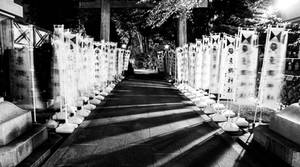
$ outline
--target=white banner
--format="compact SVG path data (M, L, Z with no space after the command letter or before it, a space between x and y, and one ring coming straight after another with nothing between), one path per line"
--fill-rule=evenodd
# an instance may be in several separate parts
M285 63L285 59L287 46L288 35L288 31L286 31L284 27L278 27L274 28L270 26L267 31L267 37L266 41L264 58L263 63L260 82L259 95L260 105L270 108L274 109L278 109L280 101L280 93L282 84L283 76L284 78L283 72Z
M203 82L201 82L202 74L202 57L203 53L202 46L202 40L198 39L196 41L196 52L195 69L195 87L196 89L200 89L202 87L201 83Z
M254 103L256 98L255 94L256 92L256 83L258 55L258 51L257 42L258 36L256 35L256 31L252 30L244 29L239 29L239 46L237 49L237 61L236 59L237 64L237 68L236 91L236 101L240 104L245 104Z
M72 47L70 47L74 45L74 41L73 37L77 38L76 37L76 34L71 34L70 30L66 30L64 33L64 51L62 57L64 57L64 66L65 66L62 77L63 83L62 85L64 90L65 94L64 93L65 103L69 106L76 106L76 102L78 95L77 96L76 69L76 61L77 49Z
M102 50L103 48L102 63L102 70L103 78L104 86L108 85L107 84L108 78L108 67L109 67L108 63L109 63L108 59L109 47L108 43L102 42L103 43L103 47Z
M176 74L176 72L175 74L176 68L176 59L175 55L176 57L174 50L173 50L171 51L170 52L171 69L171 75L174 79Z
M124 66L125 70L128 70L129 60L131 52L130 50L126 50L125 52L124 61Z
M108 79L109 81L113 81L114 79L114 77L116 73L116 52L117 44L113 42L111 42L109 43L108 56Z
M123 59L125 49L124 51L124 49L120 49L119 47L118 52L118 75L122 75L123 68L123 64L124 58Z
M101 75L102 71L101 70L102 62L101 58L102 60L102 53L103 55L102 49L103 45L99 42L95 42L94 45L95 63L94 61L95 67L95 85L97 89L101 89L102 88L102 84L103 84Z
M165 69L164 64L164 56L163 51L159 51L158 53L157 51L158 61L158 67L160 72L164 72Z
M218 93L219 74L220 59L221 43L220 34L211 34L210 39L211 40L210 45L211 43L210 52L211 57L210 72L210 83L209 90L210 88L210 93Z
M236 47L235 41L236 41L235 37L234 37L224 34L222 45L222 50L220 72L220 82L219 86L220 90L220 98L225 99L234 99L234 84L235 74L236 66L235 68L236 62L236 50L235 45Z
M188 57L188 77L189 85L194 88L195 88L195 68L196 52L196 44L191 43L189 46Z
M202 75L201 82L202 89L209 89L210 83L210 71L211 57L209 52L209 48L210 44L209 37L205 36L203 36L203 49L202 68L202 72L201 77Z
M180 83L183 81L183 74L184 76L183 71L184 73L183 68L183 49L182 47L178 47L177 49L176 47L176 56L177 72L177 82Z
M187 84L189 83L188 76L189 76L188 73L189 75L188 64L188 44L185 44L183 47L183 60L182 58L183 62L183 82Z

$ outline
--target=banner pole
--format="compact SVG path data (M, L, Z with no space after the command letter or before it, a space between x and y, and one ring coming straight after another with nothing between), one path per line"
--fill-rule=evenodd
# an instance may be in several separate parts
M34 72L35 74L34 67L34 52L33 39L34 41L33 34L33 25L29 25L30 37L30 41L31 39L29 46L30 61L31 67L30 66L31 76L32 92L33 108L33 123L36 123L37 122L36 117L36 97L35 86L35 82L34 78L35 78Z

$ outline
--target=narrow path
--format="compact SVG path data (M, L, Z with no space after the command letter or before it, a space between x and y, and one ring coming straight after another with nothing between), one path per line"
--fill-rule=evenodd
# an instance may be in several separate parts
M59 166L103 166L107 167L118 166L218 166L226 167L229 166L266 166L251 158L241 158L245 151L239 147L220 138L221 131L219 128L212 126L203 119L200 112L197 107L193 106L187 99L180 95L178 91L162 79L159 75L150 73L144 74L140 70L138 75L129 78L118 85L108 98L105 104L96 108L92 113L53 155L44 165L48 167Z

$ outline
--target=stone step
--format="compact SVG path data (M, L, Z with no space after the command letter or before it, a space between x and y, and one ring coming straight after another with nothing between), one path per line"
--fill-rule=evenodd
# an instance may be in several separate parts
M36 148L46 141L48 137L48 133L46 127L36 124L31 126L33 127L32 128L17 138L7 145L5 146L0 147L0 166L3 167L8 167L15 166L18 164L32 153L35 148Z
M196 146L200 145L204 143L215 135L219 130L210 126L206 123L203 124L186 128L167 135L159 136L155 137L150 140L137 144L130 144L127 148L112 152L108 154L92 154L91 156L87 156L86 158L93 157L90 161L86 161L86 162L78 160L74 154L81 148L77 148L72 151L73 156L71 156L69 152L67 157L62 159L63 162L59 163L62 166L123 166L159 166L164 164L172 159L177 158L183 154ZM54 166L58 164L52 164L47 166Z
M218 135L223 132L220 128L214 128L208 125L208 124L205 124L198 126L195 128L191 128L194 130L190 130L189 133L184 136L180 136L168 140L165 142L154 143L153 148L157 150L156 161L152 164L147 166L150 166L148 167L157 166L162 166L173 160L182 156L194 148L195 147L204 144L211 139L216 135ZM160 144L163 149L158 149Z
M16 167L38 167L42 165L42 163L44 163L46 159L50 157L50 156L57 148L61 143L63 139L64 138L60 135L55 133L49 133L48 139L36 149L25 159Z
M137 146L146 142L160 138L169 135L174 134L183 130L198 126L204 123L204 120L200 117L195 117L197 118L192 118L175 122L153 127L135 131L133 132L102 138L94 138L89 140L77 142L76 139L79 132L75 131L57 151L50 158L44 165L44 167L56 166L58 164L67 164L72 163L76 161L81 157L103 156L106 154L110 154L116 152L132 147ZM82 154L78 154L79 151Z
M299 167L300 165L300 146L292 141L271 130L268 126L264 126L263 125L256 127L254 131L254 137L253 139L268 152L270 153L270 152L275 155L288 164L293 167ZM289 129L286 130L289 131Z
M131 121L147 118L151 118L175 115L175 114L192 113L197 113L195 112L200 110L196 107L192 106L183 108L179 109L174 109L162 111L155 112L151 112L138 114L122 116L118 116L106 118L102 118L89 120L83 122L81 126L83 127L88 126L93 126L93 124L96 124L97 126L102 125L114 124L115 123Z
M5 102L0 103L0 146L6 145L13 140L25 132L25 131L31 127L32 121L32 117L30 112L24 110L9 102L5 101Z
M209 140L202 144L196 146L192 149L190 151L186 152L179 157L170 161L163 165L164 167L183 166L216 167L231 167L235 166L252 167L265 167L269 165L263 165L256 159L250 155L247 151L230 139L225 139L228 138L225 133L219 135L215 135Z
M140 107L136 106L129 108L125 106L121 108L105 107L106 106L99 108L101 112L98 112L96 109L96 112L92 113L93 117L99 118L103 118L119 116L123 116L139 114L146 113L163 111L175 109L180 109L185 108L191 106L180 103L176 103L174 104L167 105L161 104L163 105L144 106Z

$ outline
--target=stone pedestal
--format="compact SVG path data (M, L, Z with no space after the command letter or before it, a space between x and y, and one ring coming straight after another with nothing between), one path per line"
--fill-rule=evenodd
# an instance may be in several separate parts
M257 142L267 150L273 153L293 167L299 167L300 165L300 105L295 103L290 106L286 108L282 111L273 115L271 119L270 126L260 126L254 129L254 140Z
M46 141L48 137L48 133L46 128L44 126L38 125L33 125L32 128L22 135L10 143L5 146L0 147L0 166L4 167L8 167L15 166L18 164L32 153L34 149L41 145L44 141Z
M22 134L27 130L29 129L32 123L32 120L31 113L20 108L9 102L4 102L0 103L0 147L7 144Z
M46 127L42 126L43 125L32 124L32 119L31 112L26 111L9 102L3 101L5 102L0 103L0 167L9 167L18 165L18 164L32 153L34 149L41 145L45 141L46 141L48 137L48 133Z
M268 126L258 126L254 131L254 140L258 143L265 149L270 152L274 154L293 167L299 167L300 165L300 149L299 145L298 145L282 136L270 130Z
M274 115L271 120L270 125L270 129L275 132L279 134L287 139L292 141L299 145L300 147L300 108L299 104L294 104L286 108L282 111Z

